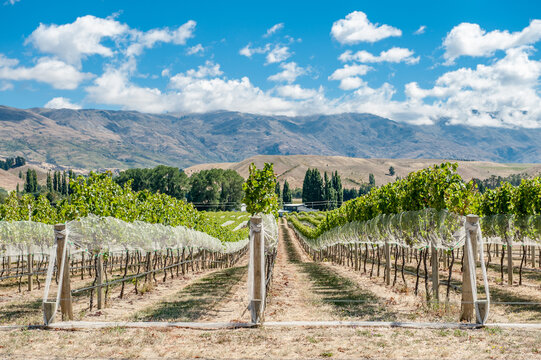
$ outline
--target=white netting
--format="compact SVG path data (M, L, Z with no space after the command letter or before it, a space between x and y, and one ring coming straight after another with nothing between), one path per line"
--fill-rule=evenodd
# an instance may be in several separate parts
M397 214L383 214L364 222L351 222L332 229L324 233L316 239L310 239L303 235L298 229L294 229L299 236L316 251L336 244L365 244L382 245L388 243L411 248L425 248L431 245L438 249L450 249L464 246L466 217L443 211L428 210L405 212Z
M130 223L111 217L91 216L68 222L65 227L69 234L69 250L72 255L78 251L99 252L114 252L130 250L136 250L145 252L157 250L190 248L196 251L201 250L223 253L233 253L248 245L248 239L230 243L223 243L218 239L205 233L182 226L175 227L159 224L152 224L138 221ZM54 226L36 222L23 221L13 222L0 222L0 256L17 256L29 254L44 254L49 255L54 244Z
M12 222L0 221L0 256L15 256L31 254L49 255L51 246L54 244L54 227L43 223L28 221L16 221Z
M506 215L494 215L481 218L481 227L486 243L538 246L541 246L541 215L535 215L518 217L518 216L504 214Z

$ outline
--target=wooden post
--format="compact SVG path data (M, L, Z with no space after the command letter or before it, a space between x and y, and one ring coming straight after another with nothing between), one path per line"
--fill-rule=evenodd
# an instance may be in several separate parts
M251 306L250 305L252 323L260 323L261 319L264 297L264 278L265 274L264 247L261 228L262 224L262 218L258 217L252 217L250 220L250 230L253 240L251 244L252 248L252 257L250 260L253 265L253 284Z
M536 266L536 247L534 246L530 246L531 252L531 263L533 268L537 267Z
M436 303L439 302L439 270L438 251L434 245L432 243L431 248L431 252L432 274L432 281L433 297Z
M70 272L70 265L68 259L68 253L66 248L64 263L63 273L57 276L62 277L62 283L60 299L60 304L63 321L64 320L68 319L73 321L73 313L70 278L69 276ZM65 232L65 224L58 224L54 226L57 248L57 271L60 272L62 260L62 256L64 253L64 248L67 244Z
M391 257L390 246L388 242L388 239L386 239L384 248L386 261L385 268L385 276L386 284L389 285L391 284L391 278L390 280L391 274Z
M354 257L355 265L355 271L357 271L359 270L358 253L358 245L356 242L354 245L354 253L355 259Z
M476 279L476 267L470 268L469 261L470 253L469 249L473 250L473 245L476 241L477 237L477 230L465 230L469 232L471 242L466 241L464 245L464 254L463 273L462 300L460 321L464 321L471 322L474 317L474 307L473 298L474 300L473 292L477 291L475 279ZM467 215L467 223L472 224L478 224L479 217L476 215ZM474 264L476 264L475 260L476 256L473 254ZM474 282L470 281L473 277Z
M508 285L511 286L513 285L513 264L512 241L509 237L509 239L507 239L508 250L507 248L507 259L508 281Z
M97 280L96 287L97 285L97 307L98 309L102 309L103 305L103 291L102 287L103 279L103 259L101 254L97 254L97 275L96 273Z
M32 277L33 265L33 256L32 254L28 254L27 259L27 263L28 281L28 291L32 291L33 283Z

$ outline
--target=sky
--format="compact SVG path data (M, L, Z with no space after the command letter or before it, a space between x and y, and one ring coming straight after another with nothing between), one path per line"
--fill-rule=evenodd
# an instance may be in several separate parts
M397 121L421 125L441 122L478 126L541 128L541 101L539 80L541 75L541 1L490 1L469 0L439 1L163 1L84 0L80 1L0 0L0 104L16 107L89 108L182 114L227 110L269 115L297 116L351 112L370 113Z

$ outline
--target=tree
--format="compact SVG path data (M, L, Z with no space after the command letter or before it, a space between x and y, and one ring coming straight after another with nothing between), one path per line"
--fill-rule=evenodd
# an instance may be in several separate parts
M292 201L292 193L288 183L286 179L283 186L282 199L283 199L283 203L291 203Z
M305 175L302 192L302 199L304 203L308 206L313 207L320 209L325 209L324 198L324 184L321 175L317 169L308 169Z
M249 177L243 185L243 189L245 194L243 201L247 206L247 210L252 216L259 213L269 214L270 213L276 213L278 206L278 201L275 189L277 180L273 170L273 164L269 163L265 163L262 170L257 169L254 163L252 163L249 168Z
M54 191L58 191L58 172L55 171L53 174L53 189Z
M354 199L358 197L358 192L357 190L353 188L354 189L343 189L343 201L346 201Z
M53 185L52 181L51 174L49 171L47 174L47 184L46 182L47 190L50 192L54 191L53 190Z
M342 186L341 179L337 171L335 171L331 180L332 186L336 193L336 200L338 204L338 206L341 206L343 202L343 190Z
M26 180L24 186L24 191L27 193L33 193L38 191L39 187L37 181L37 175L34 169L27 169L26 178Z
M68 193L68 189L66 176L66 172L64 171L62 175L61 186L61 192L63 195L67 195Z
M394 176L395 174L395 170L393 166L390 166L389 171L389 175Z
M275 192L277 196L279 205L283 204L282 203L282 200L280 184L278 181L276 183Z
M369 176L369 184L372 188L373 187L376 185L375 181L375 177L373 173L370 173Z

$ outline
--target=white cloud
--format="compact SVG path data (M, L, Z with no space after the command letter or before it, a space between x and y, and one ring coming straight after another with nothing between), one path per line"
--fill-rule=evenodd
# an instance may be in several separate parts
M401 30L385 24L381 25L371 23L364 12L358 11L354 11L346 16L345 19L341 19L333 23L331 34L340 44L354 44L362 42L371 42L371 43L393 36L401 36Z
M12 83L6 82L4 82L4 81L0 83L0 91L3 91L12 90L14 87Z
M196 25L196 21L190 20L172 31L170 28L152 29L146 32L134 31L136 30L131 31L135 41L128 47L126 52L128 56L139 55L146 48L151 48L155 46L155 44L160 42L167 43L172 43L178 45L185 45L188 38L192 38Z
M76 110L82 108L80 105L72 103L69 99L62 97L56 97L47 102L44 106L45 108L58 109L72 109Z
M170 79L170 85L174 88L179 88L193 81L193 79L198 79L218 77L224 73L220 69L220 65L214 63L210 61L206 61L205 65L200 65L197 70L193 69L186 71L186 73L181 73L174 76Z
M257 54L262 54L267 53L270 49L270 44L266 44L265 47L262 47L252 48L250 43L243 48L239 51L239 54L250 58L252 55Z
M443 43L445 50L444 57L448 64L452 64L457 57L464 56L470 56L477 57L493 55L496 50L506 50L515 47L536 43L541 39L541 20L533 20L529 25L521 31L511 33L506 30L502 31L498 30L487 32L481 28L478 24L470 23L462 23L452 29L447 35Z
M267 54L266 61L267 64L281 62L286 60L292 55L289 51L289 47L285 46L278 45L274 45L276 46Z
M397 63L404 62L408 64L415 64L419 62L420 57L413 57L414 51L404 48L394 47L388 50L380 52L379 56L374 55L368 52L363 50L352 53L349 49L340 55L339 60L343 62L355 61L363 63L371 63L388 62Z
M339 87L344 90L350 90L358 88L364 84L364 83L360 76L365 75L369 71L373 69L369 66L360 64L358 65L346 65L342 68L336 70L327 78L330 80L335 80L340 81Z
M413 103L420 103L434 97L431 110L438 116L450 118L450 122L478 126L508 126L541 127L541 110L539 106L541 99L537 92L538 80L541 75L541 61L529 59L529 53L533 49L526 47L507 50L505 57L490 65L479 64L475 69L463 68L443 74L436 80L435 85L432 89L422 89L415 83L411 83L406 86L406 94Z
M71 90L77 88L81 82L94 76L89 73L83 73L71 65L57 59L45 57L38 59L36 64L32 67L18 66L18 60L7 58L0 54L0 79L17 81L28 80L32 80L49 84L57 89L67 89Z
M283 63L279 66L284 70L268 77L268 80L279 82L285 82L290 83L295 82L296 78L307 73L306 69L297 65L295 62L291 62L287 63Z
M420 35L425 33L426 27L425 25L421 25L414 33L414 35Z
M284 23L278 23L276 24L267 30L266 34L263 35L264 38L269 37L273 34L280 30L284 27Z
M80 66L81 59L89 55L99 55L110 58L113 54L113 50L101 44L102 39L107 38L111 38L115 39L128 31L128 27L111 18L104 19L95 17L91 15L87 15L76 19L73 23L62 25L50 25L40 24L38 28L32 32L25 43L32 43L36 48L45 53L49 53L56 56L70 64Z
M3 4L6 5L13 5L21 0L8 0Z
M293 85L285 85L277 87L276 90L280 96L297 100L304 100L314 98L320 95L324 92L322 87L320 87L319 91L314 89L305 89L297 84Z
M200 44L197 44L197 45L190 47L187 50L187 54L190 55L200 54L202 55L204 51L204 47Z
M129 80L128 72L121 69L108 68L99 78L95 79L94 84L86 88L88 95L88 100L96 103L121 106L122 108L146 112L157 113L169 111L171 109L171 105L163 95L165 95L159 90L154 88L140 87L131 83Z

